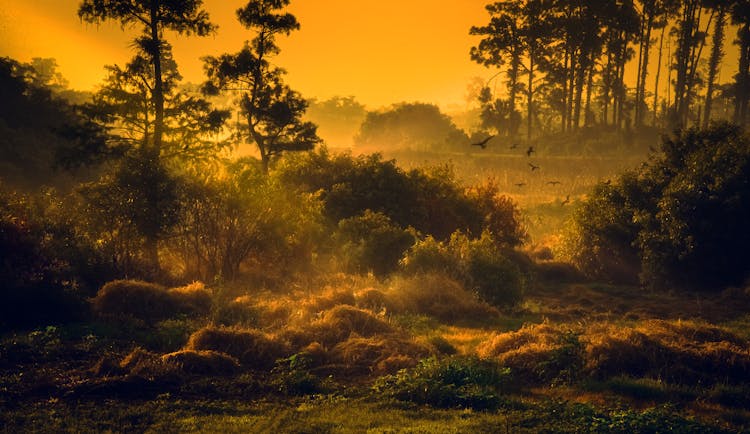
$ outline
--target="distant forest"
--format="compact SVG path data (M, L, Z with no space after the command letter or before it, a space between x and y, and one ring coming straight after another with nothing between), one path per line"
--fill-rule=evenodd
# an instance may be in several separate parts
M491 79L479 92L483 126L509 136L523 135L528 139L540 133L571 132L595 127L620 131L650 127L661 129L695 126L706 127L713 120L727 120L742 125L747 124L750 93L750 2L743 0L604 0L592 1L570 0L522 0L493 2L485 6L490 16L488 22L471 28L470 33L483 38L471 50L472 60L492 68L502 68L504 87L493 85ZM725 56L725 39L733 37L737 55ZM737 71L730 81L720 83L720 72L726 78L728 70ZM730 69L726 61L737 59L739 65Z

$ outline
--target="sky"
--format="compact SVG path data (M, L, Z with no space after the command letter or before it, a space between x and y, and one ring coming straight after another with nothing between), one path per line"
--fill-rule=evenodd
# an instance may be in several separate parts
M352 95L372 109L403 101L435 103L443 107L464 105L469 83L475 77L490 78L495 72L472 62L469 57L469 48L480 40L468 34L471 25L484 25L490 17L484 8L488 0L293 0L288 10L301 22L301 30L279 40L282 50L275 63L288 71L287 83L306 97L325 98ZM74 89L93 90L104 78L104 65L125 63L134 53L131 44L134 31L123 31L116 22L94 25L81 22L76 13L80 0L0 0L0 54L26 63L34 57L52 57L57 59L60 71ZM253 35L236 21L235 11L247 0L205 0L205 8L219 28L216 35L201 38L167 34L174 49L174 55L185 81L200 82L204 80L201 57L238 51Z

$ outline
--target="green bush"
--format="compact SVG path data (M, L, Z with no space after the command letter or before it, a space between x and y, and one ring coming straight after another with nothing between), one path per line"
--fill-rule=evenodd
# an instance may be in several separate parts
M569 255L583 271L593 276L622 281L635 281L640 272L640 281L656 288L678 287L687 289L717 290L742 284L750 275L750 265L747 260L747 247L750 242L750 165L750 139L736 126L721 123L706 130L688 130L663 142L660 152L639 173L627 173L612 185L600 185L576 213L572 234L568 240Z
M490 361L481 360L475 357L453 357L442 359L431 357L421 361L416 367L399 371L397 374L379 378L373 387L375 392L403 401L408 401L442 408L463 407L479 410L497 408L500 403L499 394L511 387L510 369L502 368Z
M341 256L346 263L347 268L354 272L371 272L376 276L382 277L395 270L402 255L413 243L415 239L410 231L402 229L395 225L386 215L367 210L360 216L344 219L339 222L338 231L335 236L338 240L341 247Z
M283 185L309 193L318 193L324 205L324 214L334 224L343 219L360 216L367 210L385 215L396 225L402 228L413 227L420 233L444 240L457 230L478 236L485 230L492 232L496 239L511 246L521 243L525 238L516 205L508 198L500 195L496 185L490 183L467 189L459 183L451 166L447 165L406 171L398 167L394 160L383 160L379 154L354 157L349 154L332 154L326 148L322 147L317 150L303 155L288 156L274 175Z
M464 287L475 292L485 301L496 306L511 305L518 303L522 299L528 277L522 271L518 264L510 258L515 256L499 247L497 242L489 232L485 232L479 239L472 239L461 233L454 233L448 242L440 242L430 237L415 243L407 252L400 262L402 271L410 275L438 272L444 273L462 283Z

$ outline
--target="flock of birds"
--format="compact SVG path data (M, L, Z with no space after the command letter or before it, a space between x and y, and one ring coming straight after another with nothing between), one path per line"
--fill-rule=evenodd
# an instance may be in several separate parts
M486 138L476 143L471 143L471 146L477 146L482 149L486 149L488 142L497 135L491 135ZM533 145L529 145L525 152L526 156L530 158L536 151ZM562 184L561 181L555 180L550 180L545 184L555 187ZM541 167L530 162L528 164L532 173L541 169ZM570 201L570 195L567 195L565 199L561 201L561 206L567 205ZM519 148L519 144L514 143L509 146L509 150L515 150ZM514 183L515 187L521 188L525 186L525 182Z

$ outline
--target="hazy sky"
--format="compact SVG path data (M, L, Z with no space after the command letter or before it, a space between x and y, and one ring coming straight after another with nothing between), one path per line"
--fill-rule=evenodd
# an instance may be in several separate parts
M327 98L336 95L353 95L372 108L400 101L419 101L443 104L463 104L468 82L475 76L490 78L492 72L470 61L468 51L479 38L468 36L471 25L481 25L489 21L483 0L294 0L289 9L301 23L301 30L281 40L282 53L275 62L288 70L288 83L307 97ZM9 56L21 61L28 61L33 57L55 57L61 71L75 89L91 89L102 81L105 64L124 64L134 52L129 48L132 37L125 33L114 23L96 26L80 22L76 14L79 0L0 0L0 56ZM237 23L234 13L247 0L205 0L204 5L219 28L217 35L203 38L169 35L180 70L187 81L199 82L204 79L200 57L237 51L252 35Z

